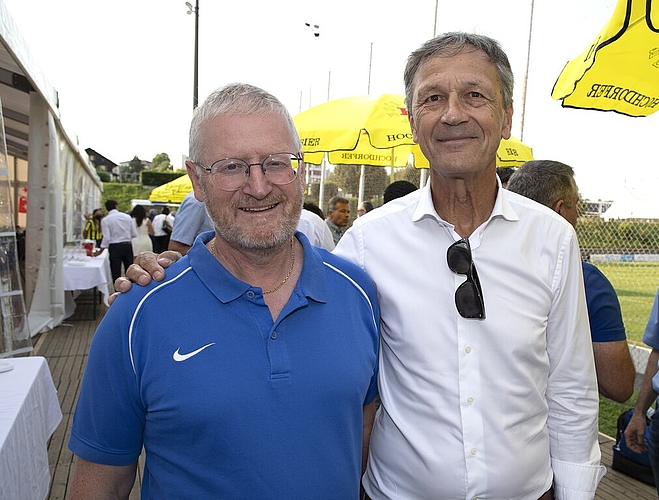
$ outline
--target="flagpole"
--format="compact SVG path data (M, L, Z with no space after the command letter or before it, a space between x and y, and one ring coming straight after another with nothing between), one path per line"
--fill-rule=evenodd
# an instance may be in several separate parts
M531 7L529 29L528 43L527 48L527 55L526 68L524 76L522 97L521 110L520 137L520 141L523 141L524 137L524 131L525 113L527 92L528 76L529 72L531 48L532 36L532 32L534 8L534 0L531 0Z
M362 163L360 171L359 189L358 196L358 203L360 204L364 201L365 181L365 165ZM367 87L367 95L370 95L371 82L372 64L373 46L373 42L370 43L369 65Z
M423 187L426 183L429 169L421 169L419 183L419 187ZM436 0L435 5L434 21L433 28L433 38L437 37L436 36L437 23L438 9L438 0ZM393 149L392 151L392 157L393 155Z

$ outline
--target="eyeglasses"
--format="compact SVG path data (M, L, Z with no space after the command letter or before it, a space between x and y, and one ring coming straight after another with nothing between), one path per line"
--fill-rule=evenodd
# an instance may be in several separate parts
M264 175L269 182L276 185L283 185L291 183L297 176L297 171L302 160L301 156L290 153L276 153L267 156L261 162L249 163L241 159L227 158L217 160L208 167L198 162L193 163L217 178L220 189L227 191L236 191L246 184L250 174L250 167L259 165Z
M476 319L485 319L485 313L482 289L472 257L469 241L467 238L462 238L449 246L447 252L447 260L449 268L454 273L466 276L467 280L460 285L456 290L455 295L455 301L456 307L460 315L465 318Z

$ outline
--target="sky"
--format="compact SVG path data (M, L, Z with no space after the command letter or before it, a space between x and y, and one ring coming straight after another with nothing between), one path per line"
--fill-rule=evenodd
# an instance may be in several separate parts
M642 119L610 113L562 108L551 96L551 90L564 65L588 47L614 12L615 0L534 0L530 58L528 52L531 0L450 2L445 0L313 0L243 0L235 2L199 0L199 97L200 103L213 89L238 80L262 87L281 99L293 115L327 100L367 94L403 93L402 75L407 55L436 33L458 30L484 34L499 40L510 59L515 78L513 134L533 148L535 159L553 159L572 165L581 192L586 198L608 200L620 197L625 189L654 196L659 178L659 156L656 145L659 128L659 113ZM185 0L87 0L3 0L36 61L59 96L62 122L70 135L77 138L82 149L91 148L117 163L137 157L148 160L165 151L177 169L187 152L189 122L192 115L195 15L188 15ZM305 23L319 25L319 37Z

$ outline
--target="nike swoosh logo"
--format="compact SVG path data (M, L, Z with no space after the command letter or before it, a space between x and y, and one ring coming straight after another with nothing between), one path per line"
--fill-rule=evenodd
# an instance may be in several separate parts
M196 355L205 349L216 344L214 343L210 343L196 350L186 354L182 354L179 352L180 348L175 351L173 355L173 359L178 362L184 361Z

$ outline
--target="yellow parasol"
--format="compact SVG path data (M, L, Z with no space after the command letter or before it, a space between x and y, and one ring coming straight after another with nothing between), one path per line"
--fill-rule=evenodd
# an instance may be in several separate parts
M152 190L148 200L153 202L176 203L181 203L184 197L193 190L192 184L189 176L186 174L167 183L157 187Z
M659 110L659 8L656 0L619 0L611 19L603 28L591 46L578 57L568 62L558 78L552 91L552 98L562 101L562 106L603 111L613 111L634 117L647 116Z

